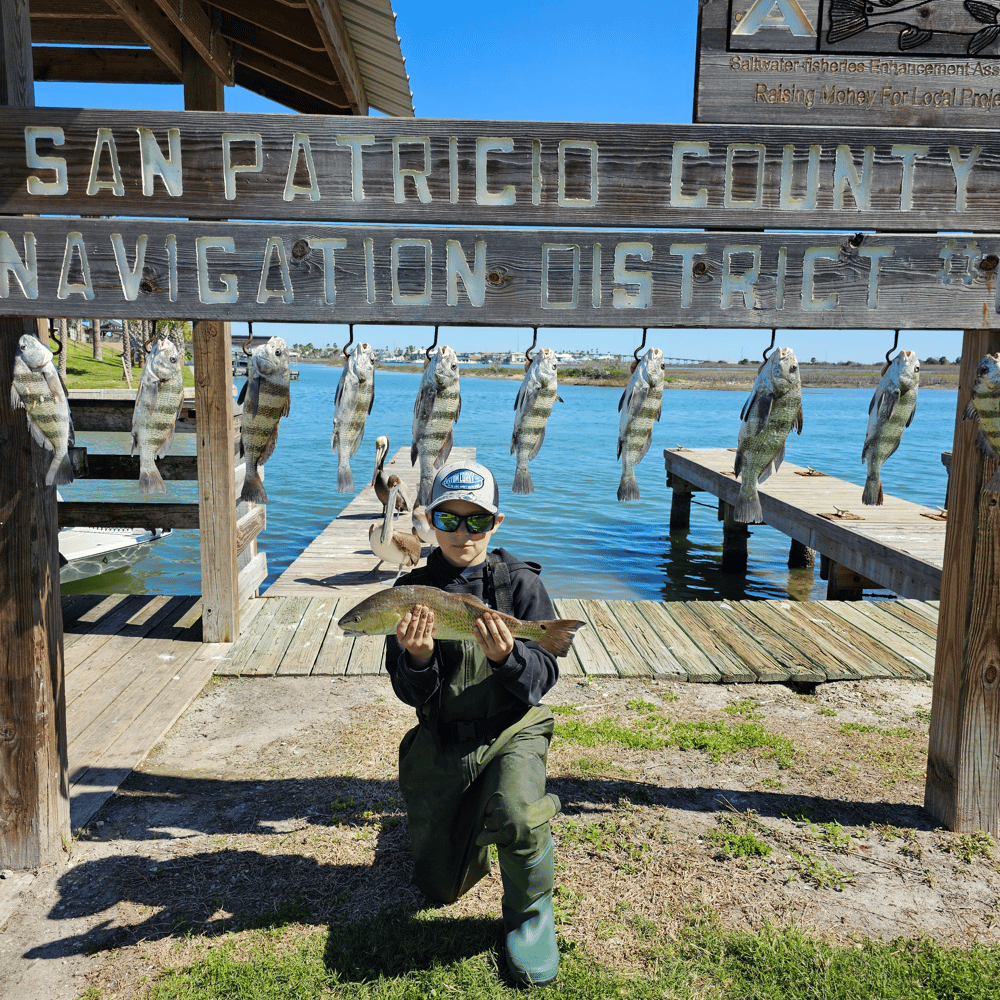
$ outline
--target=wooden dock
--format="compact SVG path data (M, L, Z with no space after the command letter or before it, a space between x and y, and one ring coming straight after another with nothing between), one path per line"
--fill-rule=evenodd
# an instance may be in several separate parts
M787 462L759 487L764 522L837 564L900 597L936 601L940 595L946 523L943 512L885 494L883 506L868 507L861 504L862 486ZM734 449L678 449L664 451L665 465L676 501L679 492L704 491L717 496L722 504L734 507L740 485L733 473Z

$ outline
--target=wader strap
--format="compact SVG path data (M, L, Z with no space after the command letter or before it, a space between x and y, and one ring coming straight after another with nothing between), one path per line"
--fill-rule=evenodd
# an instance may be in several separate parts
M512 592L509 567L493 552L487 554L487 568L490 575L497 610L508 615L512 615Z
M528 711L528 706L522 705L510 710L485 719L447 723L439 722L437 728L440 739L445 743L453 743L482 742L495 739L506 729L518 721Z

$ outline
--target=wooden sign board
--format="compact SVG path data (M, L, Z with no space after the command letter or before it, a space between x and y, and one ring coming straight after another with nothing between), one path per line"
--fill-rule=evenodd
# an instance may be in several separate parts
M694 121L701 123L728 122L991 129L1000 121L1000 24L997 4L937 0L701 0Z
M0 214L156 217L400 224L755 229L883 229L893 231L1000 231L1000 131L977 132L736 125L627 125L343 118L318 116L98 111L34 108L0 111Z
M301 322L594 327L970 328L1000 325L1000 235L975 237L581 230L325 226L309 223L220 223L182 221L9 218L0 220L0 315L172 318Z

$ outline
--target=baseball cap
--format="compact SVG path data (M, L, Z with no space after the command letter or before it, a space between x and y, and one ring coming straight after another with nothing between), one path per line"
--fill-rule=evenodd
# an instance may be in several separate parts
M495 479L489 469L478 463L459 462L446 465L438 471L433 482L430 501L426 508L428 512L448 500L464 500L475 504L492 514L498 513L499 493Z

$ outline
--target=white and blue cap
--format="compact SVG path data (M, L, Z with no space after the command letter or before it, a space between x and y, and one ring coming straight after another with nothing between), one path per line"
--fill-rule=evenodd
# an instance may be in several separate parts
M426 508L428 512L445 502L451 500L461 500L473 503L492 514L498 514L499 493L496 481L489 469L482 465L474 462L458 462L445 465L437 472L432 486L431 499Z

